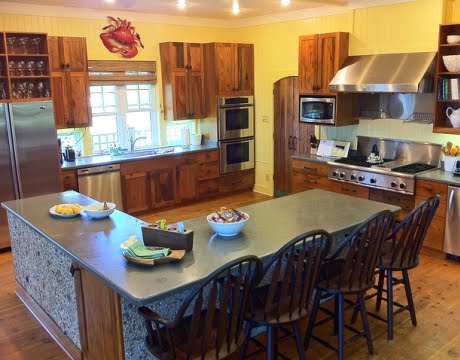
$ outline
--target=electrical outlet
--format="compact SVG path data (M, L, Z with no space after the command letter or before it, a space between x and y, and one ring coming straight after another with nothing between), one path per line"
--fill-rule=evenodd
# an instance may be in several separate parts
M267 115L263 115L262 118L262 122L267 123L269 123L269 116Z
M268 174L265 174L265 181L270 181L270 174L266 173Z

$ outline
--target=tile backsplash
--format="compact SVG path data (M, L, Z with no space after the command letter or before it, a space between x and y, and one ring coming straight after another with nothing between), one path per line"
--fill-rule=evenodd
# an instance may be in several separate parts
M323 126L317 127L316 132L321 139L330 139L351 141L351 147L355 149L358 135L399 139L444 144L449 140L455 144L460 144L460 135L440 134L432 132L432 124L424 124L405 122L400 119L378 119L374 120L360 120L359 124L355 125L335 128Z

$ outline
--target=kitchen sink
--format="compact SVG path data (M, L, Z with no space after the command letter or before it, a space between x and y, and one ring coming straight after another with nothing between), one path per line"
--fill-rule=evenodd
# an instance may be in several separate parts
M164 154L169 153L173 153L175 149L174 147L167 147L165 148L155 148L147 150L142 150L130 152L128 152L121 154L115 156L123 159L128 158L138 158Z

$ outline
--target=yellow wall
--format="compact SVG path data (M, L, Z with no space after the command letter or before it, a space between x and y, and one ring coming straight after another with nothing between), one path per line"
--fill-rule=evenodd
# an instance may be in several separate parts
M159 54L158 43L165 41L207 42L216 41L248 42L255 44L256 157L256 191L272 194L273 190L272 174L273 174L273 101L272 89L273 83L284 76L297 75L298 48L298 35L339 31L350 32L349 55L376 53L425 51L435 51L437 46L438 28L443 18L443 2L453 1L454 10L450 10L450 18L460 17L460 0L418 0L409 3L376 7L351 11L345 14L228 30L211 28L144 23L136 23L136 30L141 36L145 47L135 60L155 60L159 63ZM0 31L27 31L46 32L51 35L76 36L85 36L87 40L89 59L113 59L115 55L108 53L99 40L100 29L107 23L103 20L75 19L38 16L16 16L0 14ZM350 126L343 129L322 129L322 136L346 139L357 135L386 136L440 142L444 142L447 137L442 135L432 135L430 125L402 125L402 121L392 120L364 122L357 126ZM453 141L460 142L459 136L448 136ZM262 122L263 115L268 117L268 122Z

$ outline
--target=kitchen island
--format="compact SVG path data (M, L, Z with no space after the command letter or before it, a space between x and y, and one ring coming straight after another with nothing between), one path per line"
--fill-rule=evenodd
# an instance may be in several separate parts
M17 284L17 294L72 358L99 359L150 359L150 355L144 348L144 325L137 313L137 307L142 304L149 306L166 317L172 317L190 288L219 266L240 256L254 254L264 259L293 237L306 231L322 228L332 233L337 238L374 213L386 209L398 213L399 207L320 190L312 190L240 208L250 214L250 221L241 234L230 239L224 239L214 234L207 224L205 217L185 221L185 227L194 231L194 247L180 262L153 267L142 267L128 263L121 253L120 244L133 235L142 238L141 231L142 221L117 210L107 219L93 220L85 215L69 218L54 218L47 212L54 204L69 203L91 204L94 200L73 191L13 201L2 204L7 210Z

